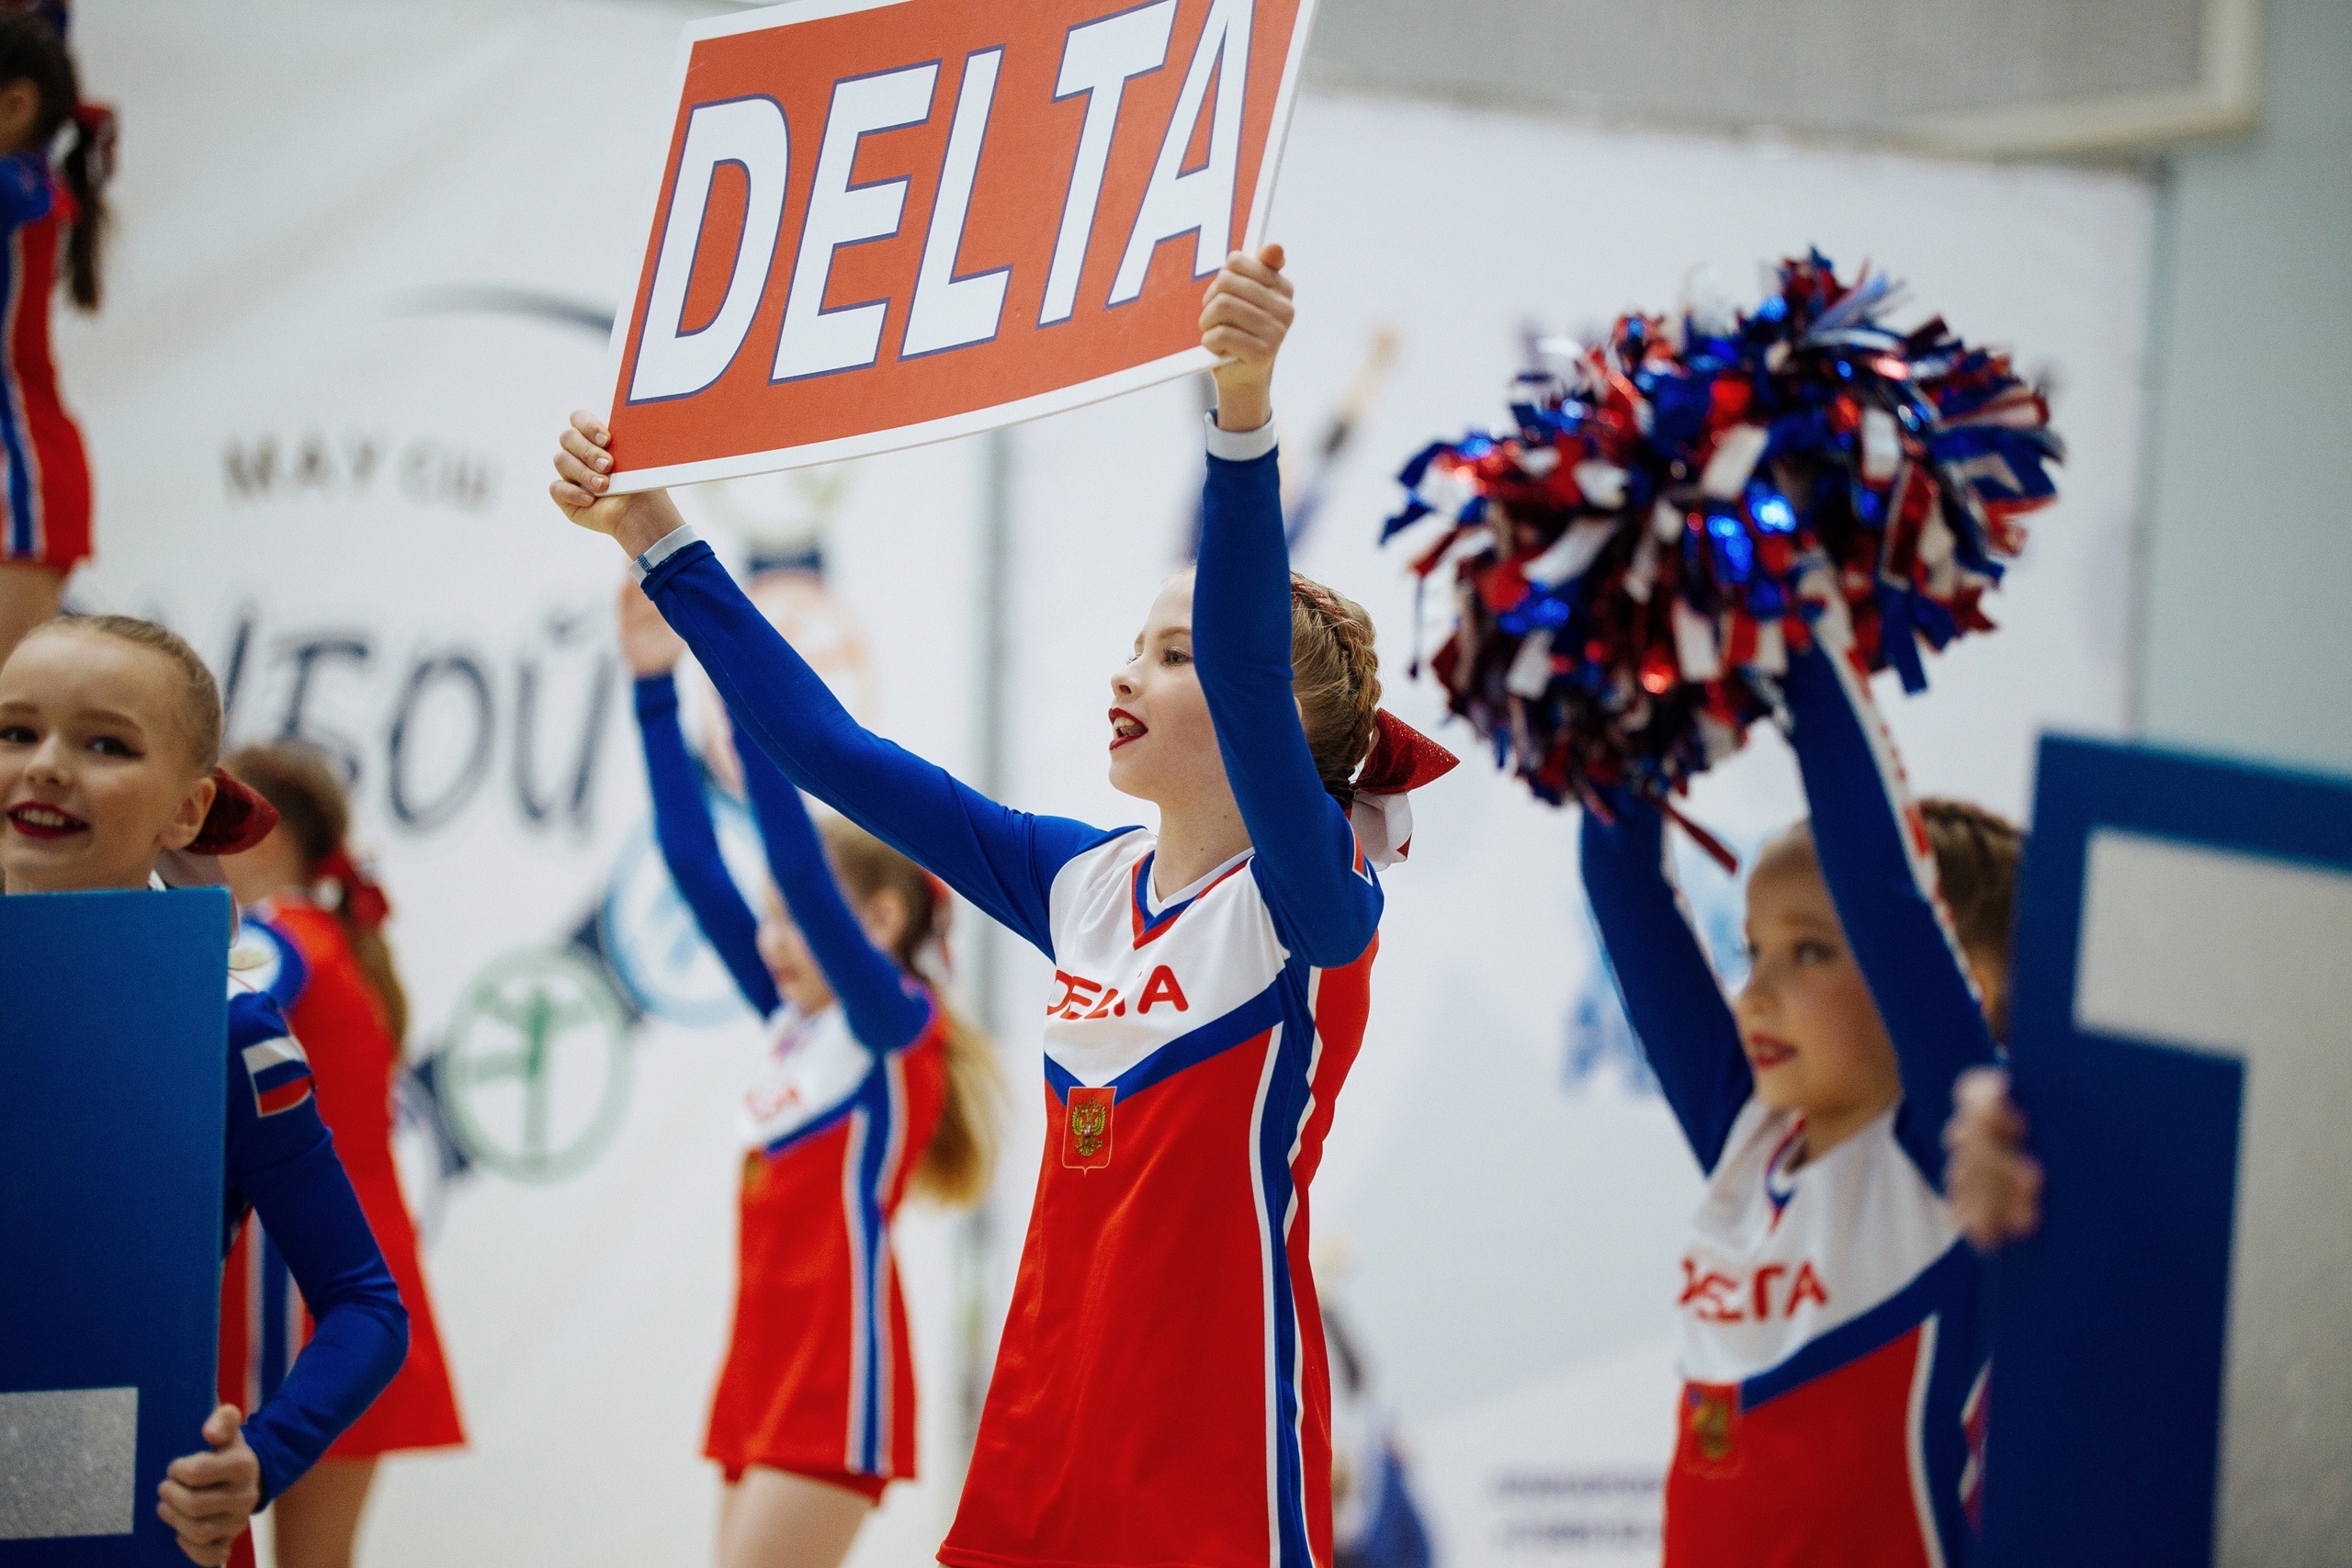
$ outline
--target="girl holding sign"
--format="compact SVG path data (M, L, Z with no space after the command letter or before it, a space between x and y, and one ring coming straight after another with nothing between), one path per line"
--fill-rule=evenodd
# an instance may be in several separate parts
M95 311L100 299L99 244L107 219L102 192L114 161L112 112L80 100L76 69L63 39L62 7L55 17L27 9L0 14L0 291L6 299L6 340L0 349L0 660L30 627L56 614L63 581L90 551L91 486L82 434L60 400L50 348L49 299L60 280L79 308ZM50 149L70 124L72 138L54 165Z
M845 822L818 833L796 789L756 748L741 749L744 781L761 824L774 888L755 919L722 862L701 778L685 747L673 671L685 646L633 583L619 605L623 650L637 676L636 704L661 849L677 887L749 1004L771 1023L772 1047L745 1095L739 1121L745 1149L740 1201L738 1292L730 1343L713 1403L705 1452L725 1473L718 1549L720 1568L830 1568L842 1559L888 1482L915 1475L916 1378L889 1232L908 1187L949 1202L972 1202L987 1190L994 1142L995 1063L989 1041L945 1007L919 967L945 935L947 896L911 861Z
M25 637L0 668L0 882L9 895L161 887L158 865L170 852L231 854L259 843L277 818L266 803L217 768L223 716L216 682L194 650L167 628L123 615L51 620ZM318 1111L308 1062L270 995L227 972L230 993L225 1066L229 1078L223 1252L251 1210L277 1242L317 1321L317 1331L274 1394L243 1422L235 1405L220 1404L202 1427L208 1450L175 1461L160 1488L158 1510L194 1562L223 1564L254 1513L300 1480L391 1380L407 1350L407 1318L392 1279Z
M1025 1562L1305 1568L1330 1558L1329 1382L1309 1255L1308 1192L1338 1094L1363 1037L1383 897L1376 868L1408 837L1400 793L1453 761L1380 711L1372 625L1359 607L1287 570L1270 400L1271 372L1294 311L1280 247L1230 258L1207 291L1201 342L1219 357L1199 567L1163 587L1113 685L1107 739L1114 786L1159 807L1159 829L1100 828L1006 808L861 728L751 604L659 491L609 498L605 425L583 413L563 435L552 495L575 523L613 536L635 559L648 594L698 656L746 731L790 779L911 856L1053 959L1044 1045L1048 1134L1033 1216L958 1516L940 1560L967 1568Z

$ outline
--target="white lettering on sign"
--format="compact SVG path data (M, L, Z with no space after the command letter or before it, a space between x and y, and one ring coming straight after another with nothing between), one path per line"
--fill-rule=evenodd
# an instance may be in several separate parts
M939 66L926 64L835 82L774 363L772 380L786 380L873 365L877 359L889 297L827 310L824 305L834 254L842 247L898 233L909 181L902 177L854 186L852 177L860 141L867 134L921 124L930 117Z
M629 395L632 402L674 398L703 390L720 377L740 350L762 299L782 219L789 165L789 137L785 116L775 99L760 96L697 106L691 113L664 229ZM748 187L744 220L722 303L711 321L697 330L683 331L686 300L716 170L729 163L744 171Z
M901 350L902 358L988 341L996 337L1012 268L1006 267L961 279L955 275L1003 49L1000 47L967 55Z
M1126 80L1158 69L1165 62L1177 6L1176 0L1160 1L1071 28L1067 36L1056 93L1057 102L1080 94L1087 96L1087 107L1038 320L1040 327L1069 319L1073 310Z
M1139 297L1157 244L1189 231L1197 233L1193 276L1215 274L1229 252L1254 0L1216 0L1194 53L1108 300L1114 306ZM1206 157L1200 169L1182 173L1182 165L1215 73L1216 96Z

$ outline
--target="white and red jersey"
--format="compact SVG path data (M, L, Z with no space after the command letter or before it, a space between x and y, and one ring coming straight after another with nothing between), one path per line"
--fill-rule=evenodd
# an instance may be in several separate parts
M1697 1214L1683 1258L1678 1304L1682 1393L1676 1478L1668 1483L1669 1528L1691 1562L1727 1552L1737 1562L1944 1562L1933 1482L1964 1436L1952 1406L1982 1396L1970 1331L1977 1278L1943 1199L1895 1139L1892 1109L1813 1161L1802 1162L1804 1119L1750 1099L1735 1121ZM1824 1520L1854 1549L1842 1554L1819 1529ZM1962 1473L1962 1503L1974 1495L1975 1465ZM1774 1542L1803 1542L1802 1551L1774 1551Z
M1308 1262L1308 1192L1338 1093L1363 1038L1374 945L1345 968L1314 968L1288 952L1246 854L1160 903L1149 893L1155 839L1137 829L1069 860L1051 885L1051 936L1057 968L1044 1030L1047 1138L1031 1226L962 1506L941 1559L946 1563L1162 1562L1126 1554L1125 1542L1150 1542L1204 1565L1329 1561L1329 1394L1320 1314Z

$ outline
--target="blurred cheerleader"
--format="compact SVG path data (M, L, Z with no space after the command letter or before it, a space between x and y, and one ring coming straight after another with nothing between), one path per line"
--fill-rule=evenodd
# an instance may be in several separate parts
M91 481L81 433L61 400L50 344L49 296L62 279L78 308L95 312L100 302L100 249L107 215L102 193L114 162L114 120L109 109L81 102L76 67L64 41L64 7L45 6L0 13L0 660L28 629L56 614L64 580L91 551ZM51 150L70 125L72 137L53 161Z
M244 976L277 998L311 1055L319 1105L410 1316L408 1358L390 1384L307 1476L277 1500L274 1541L278 1568L345 1568L379 1456L461 1445L464 1436L421 1266L415 1229L399 1187L392 1149L395 1080L407 1023L407 1000L380 928L390 910L383 894L355 863L346 847L349 807L333 768L313 748L282 741L243 749L227 759L227 770L276 807L279 824L259 844L221 863L246 919L239 954ZM249 1406L271 1396L311 1331L311 1320L273 1236L254 1224L240 1236L224 1276L220 1396Z
M975 1201L989 1186L998 1075L989 1041L947 1009L918 967L945 936L947 893L909 859L843 820L817 832L797 790L755 746L740 747L745 785L759 820L774 886L755 918L721 860L704 787L683 739L672 671L685 646L633 582L623 586L619 612L623 650L637 677L636 702L660 845L673 881L748 1002L771 1026L773 1045L746 1093L739 1122L746 1150L740 1199L738 1295L729 1346L714 1398L705 1451L725 1474L718 1548L720 1568L831 1568L843 1558L888 1482L914 1476L917 1391L889 1229L908 1188L953 1204Z

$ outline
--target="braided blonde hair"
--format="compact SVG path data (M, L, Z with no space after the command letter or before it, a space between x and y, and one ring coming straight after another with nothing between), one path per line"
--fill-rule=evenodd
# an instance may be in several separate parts
M1374 623L1361 605L1324 585L1294 571L1292 581L1294 688L1312 755L1325 787L1344 806L1352 802L1351 778L1374 747L1381 690Z

